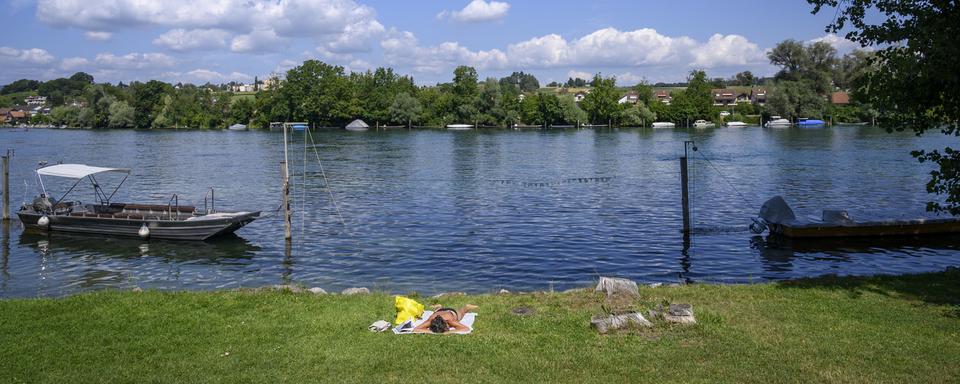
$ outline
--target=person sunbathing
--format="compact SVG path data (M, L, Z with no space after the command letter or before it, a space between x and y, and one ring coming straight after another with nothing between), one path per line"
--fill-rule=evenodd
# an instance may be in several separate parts
M469 326L464 325L460 322L466 314L477 308L475 305L467 304L458 310L451 308L445 308L438 304L430 306L435 310L425 321L413 329L413 333L430 333L465 332L470 330Z

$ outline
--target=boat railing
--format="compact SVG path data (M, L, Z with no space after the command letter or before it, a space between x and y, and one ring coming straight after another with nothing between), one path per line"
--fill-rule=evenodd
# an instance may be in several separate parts
M174 193L171 198L168 202L168 219L171 220L173 219L174 208L179 218L179 203L178 194Z
M204 197L204 210L205 214L215 213L215 193L214 188L211 187ZM209 208L208 205L208 196L209 198Z

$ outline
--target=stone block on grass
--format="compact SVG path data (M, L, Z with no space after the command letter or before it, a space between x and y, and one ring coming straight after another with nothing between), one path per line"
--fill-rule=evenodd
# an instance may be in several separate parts
M364 287L353 287L345 289L341 292L341 294L346 295L365 294L369 294L370 292L368 288Z
M607 297L620 295L631 296L639 296L638 287L635 281L623 278L601 277L595 289L595 291L604 293Z
M591 317L591 326L602 334L608 333L608 332L629 327L652 327L653 325L650 321L643 317L643 315L637 312L632 312L630 313L615 315L599 315Z

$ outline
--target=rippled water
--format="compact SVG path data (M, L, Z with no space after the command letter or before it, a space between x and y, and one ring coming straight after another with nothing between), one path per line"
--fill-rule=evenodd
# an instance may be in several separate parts
M281 220L274 216L254 222L231 238L205 243L191 243L24 233L18 221L4 227L0 273L0 296L54 296L101 288L217 289L293 282L335 290L357 285L396 292L417 292L559 289L585 285L600 275L618 275L645 282L664 281L748 282L827 274L873 274L939 270L960 263L959 244L950 237L869 241L787 242L766 240L745 230L764 199L782 194L801 216L818 216L822 208L845 208L855 217L925 216L927 167L910 158L911 149L944 146L946 139L933 135L923 138L866 127L771 130L753 127L744 129L682 130L452 131L315 132L316 146L344 221L338 219L312 149L305 153L302 133L291 146L294 206L294 242L286 248ZM1 129L0 144L16 149L11 175L13 205L36 192L32 171L40 160L131 167L135 171L114 200L165 204L173 192L200 205L207 187L216 187L217 208L254 209L271 213L279 206L282 137L271 132L226 132L19 130ZM680 234L679 162L684 140L693 139L699 148L691 162L693 220L699 232L686 244ZM78 199L93 202L92 192L84 188ZM49 181L46 188L64 190L65 184Z

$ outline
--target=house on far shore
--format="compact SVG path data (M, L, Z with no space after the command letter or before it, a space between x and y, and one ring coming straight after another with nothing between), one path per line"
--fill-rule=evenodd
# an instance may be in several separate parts
M716 106L722 106L731 105L735 103L737 98L735 90L729 89L712 89L711 93L713 97L715 107Z
M830 99L831 103L837 105L846 105L850 103L850 98L848 93L842 91L832 92Z
M0 125L5 124L10 121L13 119L10 116L10 112L13 110L10 108L0 108Z
M618 104L624 104L628 103L631 104L635 104L638 102L639 98L637 92L633 91L629 91L628 93L623 96L618 100Z
M655 99L665 104L669 105L672 99L672 98L668 92L664 90L657 90L654 94Z
M41 105L45 105L47 101L47 97L45 96L27 96L24 100L25 103L30 106Z
M751 91L750 99L752 103L759 105L765 105L767 93L765 89L761 88L752 88Z
M586 93L582 92L577 92L574 96L574 100L577 104L578 103L584 100Z

